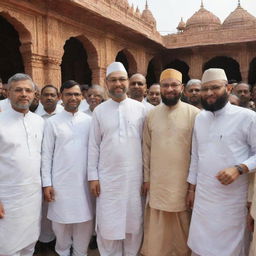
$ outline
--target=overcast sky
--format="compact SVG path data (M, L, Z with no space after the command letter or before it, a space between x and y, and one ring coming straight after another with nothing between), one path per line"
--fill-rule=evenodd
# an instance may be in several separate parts
M201 0L148 0L149 9L151 10L157 22L157 28L160 33L163 34L173 33L176 32L176 28L182 16L185 22L199 9L201 4ZM217 16L223 21L232 11L234 11L238 4L238 0L204 0L204 7L213 13ZM245 9L250 13L256 16L256 0L241 0L241 6ZM133 3L135 8L138 6L141 12L144 9L146 0L127 0L131 4Z

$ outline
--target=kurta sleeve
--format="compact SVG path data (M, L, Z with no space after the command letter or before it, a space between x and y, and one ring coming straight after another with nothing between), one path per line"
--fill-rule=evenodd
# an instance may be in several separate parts
M254 172L256 171L255 167L256 169L256 115L254 112L252 118L252 119L250 123L250 127L249 125L248 130L247 142L250 146L252 155L246 160L241 164L243 164L247 166L250 172Z
M46 121L46 123L44 131L42 147L42 160L41 167L42 185L43 187L52 186L52 172L54 153L56 136L55 135L53 126L50 121Z
M198 163L198 143L196 137L196 130L195 127L193 132L192 139L192 145L191 160L190 165L188 178L187 180L190 184L195 185L196 185L197 181L197 177Z
M97 117L96 113L94 113L92 119L92 123L91 123L89 140L88 157L88 180L90 181L95 180L99 180L98 171L98 166L100 153L101 135L100 124Z
M151 146L151 135L149 125L149 116L147 116L145 120L143 132L143 156L144 174L144 182L149 182L150 180L150 164Z

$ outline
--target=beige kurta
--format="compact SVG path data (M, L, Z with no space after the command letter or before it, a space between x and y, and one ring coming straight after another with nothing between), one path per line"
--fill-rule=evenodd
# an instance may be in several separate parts
M146 256L159 256L178 255L183 256L191 255L187 243L190 215L186 210L187 178L190 161L190 154L193 128L196 115L200 110L188 104L179 101L174 107L168 107L163 104L159 105L149 113L145 123L143 140L144 160L144 182L150 182L149 200L149 204L146 205L145 218L144 241L141 253Z
M159 105L149 113L145 123L143 139L144 163L144 182L150 181L150 185L149 204L151 208L171 212L178 212L186 210L185 200L187 191L187 180L190 158L192 135L195 117L200 111L198 108L180 101L174 106L170 108L163 104Z

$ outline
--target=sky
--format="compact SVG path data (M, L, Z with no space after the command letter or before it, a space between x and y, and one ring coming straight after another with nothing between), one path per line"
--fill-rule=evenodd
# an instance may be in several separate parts
M157 24L157 30L162 34L176 33L176 28L182 16L185 22L199 9L201 4L201 0L147 0L149 8L153 14L156 20ZM204 6L208 11L210 11L220 18L221 21L223 22L226 17L233 11L234 11L238 4L238 0L203 0ZM256 0L240 0L241 6L254 16L256 16ZM128 0L129 4L134 4L135 9L138 6L141 12L144 10L146 0Z

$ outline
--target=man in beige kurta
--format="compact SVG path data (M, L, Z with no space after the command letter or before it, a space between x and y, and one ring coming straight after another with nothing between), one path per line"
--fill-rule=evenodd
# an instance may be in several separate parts
M180 97L183 90L182 79L182 75L179 71L172 69L168 69L162 72L160 79L161 93L163 104L159 105L149 113L145 122L143 139L144 161L144 183L143 190L144 194L148 193L145 215L145 221L144 240L141 253L145 256L168 256L170 255L183 256L191 255L187 243L190 215L187 210L186 201L187 190L188 190L187 178L190 161L190 156L192 133L195 117L200 110L195 107L180 101Z

